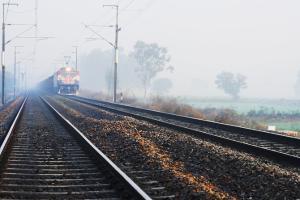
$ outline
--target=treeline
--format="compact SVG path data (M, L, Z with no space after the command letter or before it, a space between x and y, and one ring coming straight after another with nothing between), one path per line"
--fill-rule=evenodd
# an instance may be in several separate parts
M251 118L246 115L242 114L238 114L235 110L230 109L226 109L208 108L204 109L196 108L190 105L183 103L179 99L170 97L156 96L151 96L147 102L139 100L139 99L131 95L127 95L125 92L124 96L123 103L135 106L154 110L186 116L196 118L213 121L240 126L256 129L264 130L268 127ZM81 90L80 95L90 98L104 100L111 100L110 96L105 95L105 93L96 93L89 91Z
M264 120L275 120L279 119L281 120L285 119L290 120L299 120L300 118L300 111L288 112L275 111L275 109L263 108L262 108L258 110L253 110L249 111L246 115L247 117L252 118Z

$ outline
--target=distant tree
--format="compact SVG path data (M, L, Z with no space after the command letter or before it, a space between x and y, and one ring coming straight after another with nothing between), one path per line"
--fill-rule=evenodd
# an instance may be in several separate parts
M169 92L173 85L171 80L167 78L159 78L161 79L156 79L152 84L151 90L152 90L157 93L160 94L165 94Z
M144 98L146 97L148 89L149 89L151 82L151 81L157 74L165 69L165 67L170 60L170 57L166 48L158 46L156 43L148 44L142 41L137 41L134 47L134 49L131 55L134 57L138 65L135 70L137 72L140 79L142 83L144 90Z
M112 59L114 56L113 52L110 50L95 49L88 54L84 54L81 56L80 73L81 78L80 80L81 88L87 88L93 91L105 91L109 90L111 96L113 85L113 72ZM120 62L118 68L118 82L120 86L125 89L130 89L134 90L137 85L140 85L140 81L135 71L135 67L137 64L134 58L130 56L124 51L121 48L119 51L119 58ZM111 78L111 81L106 80ZM120 92L118 89L118 93Z
M218 88L222 90L227 94L228 94L234 98L232 99L239 99L239 94L241 90L241 89L245 89L247 87L246 78L246 77L240 74L234 75L233 73L229 72L223 72L219 74L218 74L216 78L215 82Z
M167 70L171 73L173 73L175 69L173 66L169 66L168 68L167 66Z

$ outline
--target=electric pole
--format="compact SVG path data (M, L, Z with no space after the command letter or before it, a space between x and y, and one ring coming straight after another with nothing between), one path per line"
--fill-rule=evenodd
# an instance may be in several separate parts
M16 96L16 84L17 80L16 82L17 76L16 70L17 64L17 52L18 54L17 49L19 47L24 47L22 46L14 46L14 99Z
M37 39L38 35L38 0L35 0L35 21L34 25L35 29L35 36Z
M18 66L18 70L16 71L18 71L17 76L18 76L17 81L18 79L17 84L18 82L17 86L17 90L19 94L21 91L21 62L17 62Z
M25 73L24 70L21 74L22 78L22 87L23 93L25 91L26 87L25 77Z
M34 47L33 51L34 57L36 56L37 46L38 29L38 0L35 0L35 6L34 10L35 10L34 22L35 20L34 25L34 36L36 39L35 44L34 42Z
M78 46L73 46L75 49L75 62L76 72L78 69Z
M18 6L18 4L14 3L3 3L2 6L3 11L2 18L2 42L1 57L2 75L2 105L6 104L5 103L5 48L6 44L5 35L5 6L13 5Z
M64 56L65 64L66 67L68 67L71 57L72 56Z
M111 7L116 8L116 17L115 34L115 42L114 47L115 51L114 68L114 85L113 98L113 102L116 102L117 96L117 75L118 59L118 35L120 30L118 23L119 19L119 5L113 4L111 5L103 5L103 7Z

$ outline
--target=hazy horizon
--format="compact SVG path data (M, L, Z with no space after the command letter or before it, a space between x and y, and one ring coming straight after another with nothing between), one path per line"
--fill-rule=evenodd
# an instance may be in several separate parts
M35 43L33 39L16 39L7 46L6 63L8 68L12 70L13 58L13 46L20 45L25 46L19 49L22 66L30 67L30 79L31 85L50 75L64 63L64 56L72 56L71 62L74 64L73 46L78 46L79 58L79 65L83 81L81 87L91 89L90 84L98 85L93 90L105 90L106 86L96 78L96 72L103 80L104 70L112 65L112 54L107 53L105 61L98 59L97 55L92 55L96 52L112 52L111 46L101 40L89 41L85 38L97 37L85 28L83 24L96 25L114 25L115 10L101 7L103 4L120 3L120 46L123 50L125 55L129 55L136 41L140 40L149 43L154 43L167 48L171 57L171 64L176 70L172 73L162 73L157 76L172 79L173 87L169 95L180 96L213 97L225 97L224 92L216 88L215 81L216 75L223 71L244 74L247 78L248 87L240 93L242 98L281 98L290 99L297 98L294 89L300 65L300 27L296 25L300 18L299 8L300 2L295 0L237 1L238 0L223 1L219 0L205 1L190 0L185 2L177 0L142 0L138 1L126 0L113 1L107 0L80 0L76 1L66 0L53 0L51 1L38 1L38 36L48 36L54 38L38 41L35 57L31 55ZM27 24L34 23L34 0L22 1L12 1L20 3L18 7L10 7L8 12L7 23ZM19 25L17 26L7 26L7 39L11 38L29 27ZM100 33L110 41L114 41L114 32L113 28L94 27L96 31ZM120 61L120 72L131 63L124 57ZM34 36L34 28L21 36ZM126 73L120 73L120 79L125 81ZM91 56L96 58L86 63L86 59ZM102 63L107 66L103 67L96 68ZM90 83L85 80L94 81Z

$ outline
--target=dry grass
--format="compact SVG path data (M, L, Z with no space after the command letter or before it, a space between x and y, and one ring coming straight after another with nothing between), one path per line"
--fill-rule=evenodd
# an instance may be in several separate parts
M143 107L150 109L156 110L164 112L187 116L196 118L203 119L205 118L201 111L198 109L192 107L192 106L179 102L179 100L175 98L166 98L158 96L157 96L150 98L150 103L148 104L144 104Z
M103 100L111 101L112 97L108 95L103 92L95 92L88 90L84 89L80 89L79 94L81 96L94 99Z
M0 116L0 122L1 124L6 122L7 120L13 112L14 110L19 104L22 100L22 98L21 97L17 97L16 100L15 100L8 106L1 111Z
M218 109L214 108L202 109L196 108L182 102L176 98L172 97L152 96L147 103L141 101L137 98L135 96L124 93L123 99L122 103L153 110L170 113L201 119L214 121L222 123L236 125L245 127L250 128L262 130L266 130L267 128L266 126L243 115L238 114L235 110L229 109ZM100 92L96 93L83 90L79 95L89 98L97 99L102 100L111 100L112 98Z
M256 129L262 130L266 130L267 128L266 126L256 121L251 119L244 115L238 114L235 110L231 109L220 109L212 108L208 108L206 109L202 109L203 115L209 120L227 124L229 124L246 127Z

